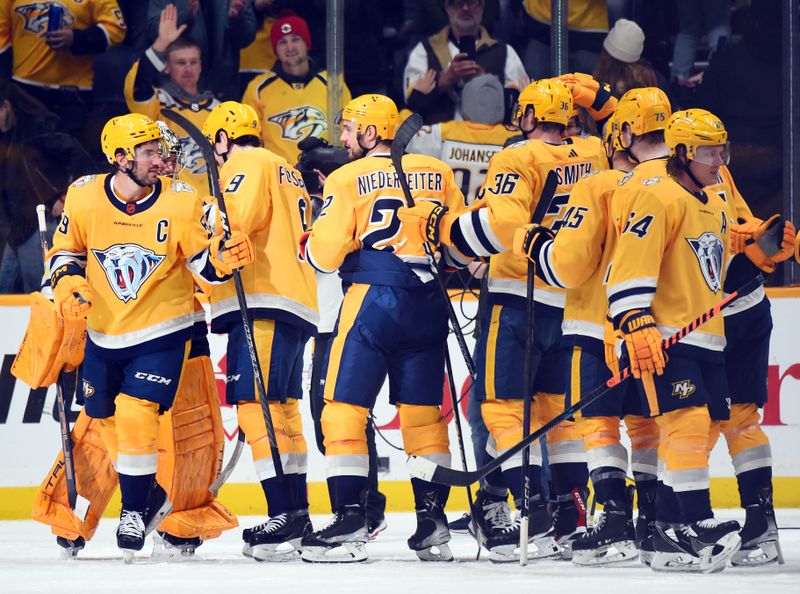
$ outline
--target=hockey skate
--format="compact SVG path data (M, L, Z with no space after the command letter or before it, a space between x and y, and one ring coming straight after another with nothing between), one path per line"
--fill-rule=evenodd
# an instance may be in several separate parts
M245 539L243 551L244 556L252 558L257 561L283 561L297 559L300 555L300 543L302 538L312 532L311 522L307 510L297 510L272 516L267 522L242 532Z
M301 543L302 551L301 557L303 561L317 563L349 563L365 561L368 557L365 546L368 539L368 535L364 510L359 504L353 504L336 511L330 522L322 529L302 537Z
M554 537L552 519L542 500L532 499L530 503L528 560L534 560L554 557L561 554L561 550ZM518 515L509 525L486 537L486 548L490 551L489 560L495 563L504 563L519 562L520 526L520 518Z
M722 571L730 558L741 547L741 539L738 533L739 525L736 521L721 522L712 518L689 524L681 524L670 526L656 521L654 540L655 551L650 568L656 571L665 571L711 573Z
M638 552L634 543L635 531L626 506L624 502L612 501L607 501L597 523L590 531L583 534L571 543L572 557L572 562L577 565L586 566L593 566L617 564L636 559Z
M656 494L656 488L644 490L637 490L638 498L638 513L635 525L635 541L639 554L640 561L643 565L650 566L655 552L654 547L655 502Z
M565 560L571 560L573 555L572 548L574 541L586 534L586 498L588 490L575 487L569 495L559 497L552 511L553 526L552 535L561 550L560 557Z
M382 511L379 515L376 511L370 514L368 510L367 519L368 539L371 541L375 539L378 535L380 533L387 528L387 524L385 515Z
M730 558L733 566L758 566L767 564L777 561L780 565L784 564L772 500L772 490L770 486L761 490L758 495L760 502L745 507L746 516L744 525L739 533L742 541L741 549Z
M425 508L416 511L417 527L415 532L407 541L408 547L415 551L421 561L453 561L453 555L448 544L451 538L443 508L437 497L433 496L424 500Z
M462 534L471 534L472 522L472 515L469 513L464 513L462 516L455 520L448 523L448 528L451 533ZM480 496L480 491L477 495Z
M63 559L75 559L80 551L85 547L85 539L79 535L75 540L70 540L59 536L57 539L57 543L61 548L61 555Z
M165 517L172 511L173 505L166 492L157 481L154 480L148 497L147 508L145 512L142 516L142 520L145 526L145 536L153 532Z
M153 535L153 546L152 557L157 558L178 559L190 557L194 556L196 550L203 542L199 537L191 538L185 538L174 536L165 532L156 531Z
M479 490L473 505L474 516L480 535L480 545L489 548L490 541L494 544L493 537L502 536L504 530L513 529L513 521L510 507L507 500L507 496L498 497L484 490ZM466 531L478 540L475 531L475 525L472 521L472 514L463 514L467 521Z
M116 532L118 546L123 554L123 558L126 564L132 563L135 552L142 550L145 540L145 526L141 513L136 511L130 511L122 509L120 517L120 522Z

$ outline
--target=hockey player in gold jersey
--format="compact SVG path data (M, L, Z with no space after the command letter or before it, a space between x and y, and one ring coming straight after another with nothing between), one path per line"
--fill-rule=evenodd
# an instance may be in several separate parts
M420 240L402 224L396 213L406 202L389 155L399 118L395 103L383 95L364 95L349 102L343 111L341 140L353 160L330 174L323 189L325 205L301 249L307 262L316 270L328 273L339 269L346 291L323 374L325 407L322 416L327 477L334 517L327 526L303 539L303 560L315 562L349 562L366 560L366 519L362 499L369 469L365 428L368 415L383 384L388 375L391 402L397 406L406 454L427 457L447 466L450 460L447 426L440 412L443 394L445 341L447 336L447 314L442 293L433 278ZM418 527L407 543L422 560L451 560L452 556L446 543L450 540L443 508L450 490L412 478ZM438 159L423 155L406 155L403 164L413 198L457 210L463 207L463 199L450 169Z
M64 318L73 319L88 315L88 333L81 388L88 417L100 419L100 433L119 475L123 507L116 539L127 560L144 545L145 528L143 518L156 471L159 414L169 409L177 391L194 318L192 274L198 274L211 283L223 282L235 267L241 267L251 260L248 237L238 233L223 244L221 236L212 237L203 223L203 212L197 199L183 199L195 195L187 185L167 188L168 181L160 177L159 129L153 121L137 113L111 119L103 129L101 141L105 154L116 172L105 176L87 176L75 182L68 191L64 215L55 235L49 263L56 309Z
M604 140L613 169L589 174L580 180L571 193L564 222L557 235L539 225L528 225L517 233L514 250L535 262L537 275L553 286L566 288L566 301L562 331L572 350L570 381L567 390L568 400L573 403L584 393L608 380L619 368L612 341L604 348L609 333L606 322L608 303L605 293L605 284L617 239L616 218L614 193L625 176L636 165L622 146L620 118L624 121L627 142L630 147L632 130L636 129L636 142L655 147L663 143L663 130L672 111L666 96L659 89L640 89L625 96L606 125ZM620 439L619 422L624 417L632 445L631 466L637 488L639 505L636 543L644 541L648 525L653 519L656 485L658 430L654 420L643 417L638 395L633 384L623 384L612 393L581 411L578 421L588 458L588 465L597 501L603 504L603 516L594 529L573 543L573 561L578 564L591 565L624 562L636 556L631 505L626 493L625 479L628 466L628 453Z
M301 235L310 223L311 205L301 175L283 158L261 147L261 123L253 107L228 100L214 109L204 124L203 133L213 145L221 165L220 178L231 228L247 234L253 242L254 263L242 272L242 280L273 422L284 476L278 477L258 396L235 289L232 283L213 288L211 302L212 332L228 333L226 400L236 406L239 423L251 447L256 471L266 497L269 518L266 522L243 532L244 554L260 561L297 556L300 537L311 530L306 486L307 448L302 431L299 403L302 393L301 378L305 343L316 330L318 318L316 284L313 271L299 262L296 249ZM278 549L284 542L294 546Z
M607 158L597 143L586 143L580 138L570 138L562 143L561 135L572 108L572 95L565 85L552 79L533 82L520 94L517 115L518 124L528 140L512 145L493 157L477 201L461 217L420 202L413 209L400 209L401 219L422 237L454 247L464 258L490 257L488 288L488 309L481 323L482 332L477 347L476 365L480 374L476 394L482 401L482 415L493 437L498 454L517 443L522 437L523 401L527 391L523 383L527 262L511 252L516 228L528 223L540 200L549 203L542 223L556 230L564 223L564 206L575 183L586 173L607 168ZM536 327L532 368L534 387L533 415L536 423L544 423L563 411L565 384L568 374L569 349L561 345L564 292L536 279L535 294ZM558 502L554 535L564 542L580 530L580 512L573 501L573 490L585 487L587 476L583 441L574 423L566 423L549 435L548 454ZM531 533L539 555L559 554L560 550L549 533L554 524L547 512L541 486L541 454L532 448L532 470ZM502 476L492 482L504 481L519 506L522 495L521 454L502 465ZM519 540L519 525L497 533L495 552L506 560L513 559L515 545ZM542 195L549 175L555 178L554 195Z
M714 518L709 495L708 447L712 421L726 419L730 413L723 355L725 341L723 320L715 317L670 348L668 365L661 341L717 303L721 298L726 259L730 252L731 209L716 195L703 192L703 188L717 182L720 167L727 163L727 133L720 119L705 110L690 110L673 113L665 128L665 141L670 150L665 176L646 177L633 176L615 193L614 200L619 200L619 237L607 285L610 316L624 338L626 355L640 387L645 415L658 416L662 436L659 456L664 462L664 478L658 492L652 568L661 571L719 571L741 545L738 522L720 522Z

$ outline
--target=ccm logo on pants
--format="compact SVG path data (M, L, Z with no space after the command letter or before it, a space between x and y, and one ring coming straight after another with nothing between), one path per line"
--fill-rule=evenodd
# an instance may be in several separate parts
M166 385L170 385L173 380L171 378L167 378L153 374L148 373L144 372L137 372L133 375L136 379L140 379L156 383Z

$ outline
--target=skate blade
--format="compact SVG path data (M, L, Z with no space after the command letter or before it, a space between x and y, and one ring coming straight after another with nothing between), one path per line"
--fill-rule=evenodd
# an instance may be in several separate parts
M256 545L251 547L251 557L255 560L261 562L267 561L272 562L279 562L295 560L299 558L301 551L299 547L301 539L297 538L289 541L277 544L264 544Z
M543 537L535 539L528 543L527 554L527 560L532 561L556 557L561 554L561 549L552 537ZM519 562L520 558L520 549L518 545L514 545L509 544L494 547L489 550L489 560L494 563L506 563Z
M752 567L765 565L777 562L784 565L784 563L780 549L780 545L776 539L775 541L766 541L758 544L755 548L741 549L734 554L731 558L731 564L734 566L747 566Z
M133 563L135 551L133 550L126 549L122 549L123 560L124 564L128 565Z
M375 540L380 533L386 529L388 525L385 519L375 528L369 532L368 537L369 541Z
M196 549L196 545L173 546L166 542L156 531L153 538L153 547L150 558L168 560L180 560L193 557Z
M630 540L615 543L592 550L585 550L573 551L573 555L572 560L573 564L580 566L603 566L623 563L636 560L639 555L634 543Z
M415 552L420 560L428 562L449 562L454 560L454 557L450 549L448 544L444 543L439 545L435 545L421 550L416 550Z
M650 565L651 569L658 572L672 572L699 573L703 572L700 558L691 555L687 553L671 553L658 551L653 554Z
M60 547L60 555L61 559L69 561L77 559L78 554L84 547Z
M713 545L702 550L701 553L701 565L703 573L715 573L724 570L728 560L741 548L741 538L737 532L733 532L724 536ZM712 554L713 549L718 546L723 547L721 551L715 555Z
M310 546L303 547L301 555L301 559L306 562L315 563L353 563L366 561L368 557L365 543L361 542L351 542L349 543L342 543L330 548L326 547Z
M639 560L641 564L647 567L650 567L653 561L654 551L644 551L640 549L639 552Z

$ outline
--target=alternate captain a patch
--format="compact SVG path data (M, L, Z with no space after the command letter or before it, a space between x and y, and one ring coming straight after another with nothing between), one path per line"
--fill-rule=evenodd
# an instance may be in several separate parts
M157 254L151 250L135 244L116 244L104 250L92 249L93 253L99 262L114 293L124 303L137 298L142 286L164 260L166 256Z
M721 239L715 234L711 232L705 232L696 239L688 238L686 239L697 257L703 277L712 292L716 293L720 291L722 286L722 272L724 249L724 245Z

